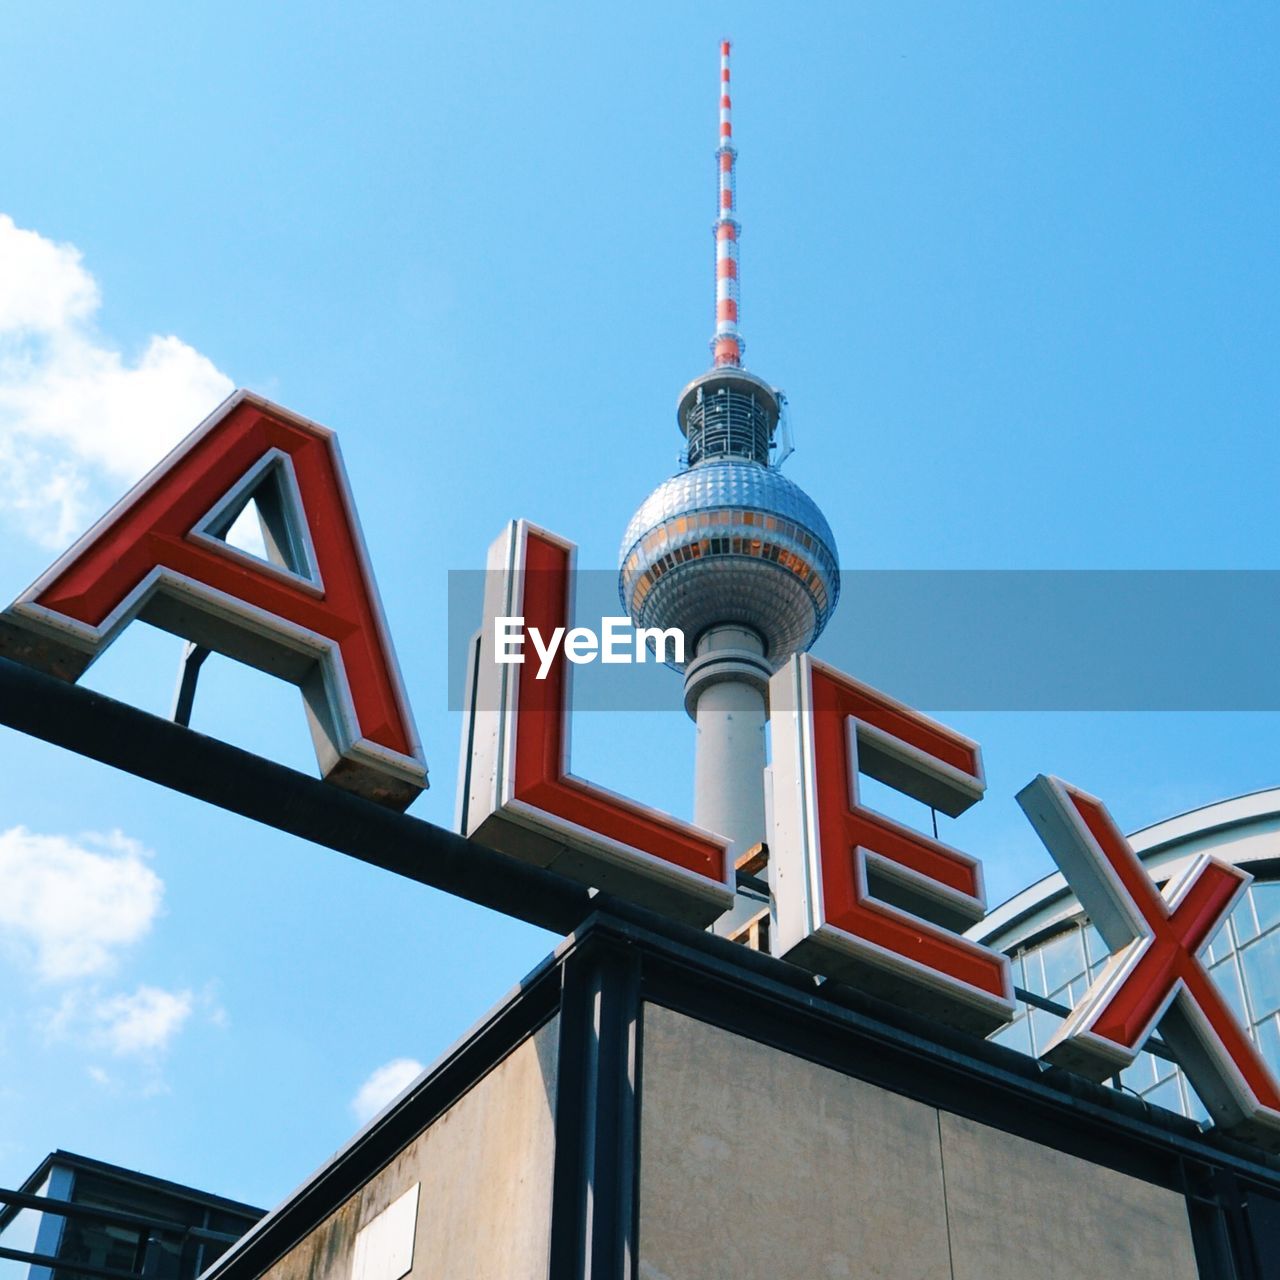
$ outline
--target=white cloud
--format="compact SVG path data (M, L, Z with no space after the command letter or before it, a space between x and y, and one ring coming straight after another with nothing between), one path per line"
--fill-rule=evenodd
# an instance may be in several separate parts
M89 834L75 839L60 835L39 835L19 826L0 833L0 938L18 951L46 981L64 981L91 976L111 969L119 951L145 937L160 910L164 884L146 863L144 848L119 832L102 835Z
M378 1113L420 1075L424 1068L420 1062L409 1058L397 1058L376 1069L363 1084L352 1101L351 1108L360 1122L364 1123Z
M0 332L31 331L51 334L74 322L87 320L101 304L96 283L82 265L82 255L74 246L56 244L35 232L17 228L7 215L0 215L0 273L5 281L5 289L0 295Z
M205 984L198 998L198 1004L206 1022L217 1030L224 1031L230 1027L230 1015L221 1003L218 994L218 983L212 981Z
M143 985L131 995L115 995L99 1001L90 1012L93 1041L117 1056L162 1053L192 1013L194 996L190 990L170 991Z
M0 509L7 510L25 535L46 545L63 546L169 450L233 389L232 381L206 357L174 335L153 336L135 361L102 341L92 324L102 301L96 280L84 267L80 250L17 227L9 216L0 214L0 407Z
M47 1010L37 1024L48 1040L69 1042L83 1048L108 1053L118 1058L138 1058L155 1065L190 1017L197 1003L194 993L187 989L171 991L142 983L132 994L121 993L105 995L95 987L66 990L55 1008ZM90 1066L90 1075L99 1083L113 1082L99 1066Z
M147 936L161 910L165 884L147 863L148 853L138 842L118 832L77 836L41 835L17 826L0 833L0 943L38 978L61 986L55 1004L35 1013L35 1026L48 1040L65 1041L80 1050L134 1064L121 1078L93 1062L85 1068L95 1085L113 1090L132 1079L146 1097L167 1087L161 1075L162 1060L176 1037L197 1014L214 1027L225 1028L229 1021L212 982L198 992L141 983L131 991L105 990L101 979L112 971L125 950Z

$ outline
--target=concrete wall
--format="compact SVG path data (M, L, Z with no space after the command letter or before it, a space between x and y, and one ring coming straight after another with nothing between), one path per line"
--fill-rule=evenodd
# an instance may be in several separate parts
M653 1005L645 1005L639 1244L641 1280L773 1280L791 1276L907 1280L1050 1280L1113 1276L1129 1280L1197 1280L1185 1204L1179 1195L904 1098Z
M945 1112L940 1118L955 1280L1023 1280L1029 1273L1027 1258L1046 1260L1032 1272L1046 1277L1095 1275L1192 1280L1197 1276L1184 1200L1180 1195Z
M552 1021L505 1059L322 1224L263 1274L270 1280L352 1280L356 1234L419 1183L410 1280L464 1277L468 1280L543 1280L547 1279L554 1134L557 1020Z

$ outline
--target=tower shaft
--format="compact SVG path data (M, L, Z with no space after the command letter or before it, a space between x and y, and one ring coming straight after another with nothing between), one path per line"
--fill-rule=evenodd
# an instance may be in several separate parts
M767 681L771 672L760 637L747 627L724 625L712 628L698 640L697 655L686 671L685 703L696 724L694 821L698 825L731 838L734 855L738 857L765 839L764 771L766 762ZM733 933L739 923L736 912L716 929Z

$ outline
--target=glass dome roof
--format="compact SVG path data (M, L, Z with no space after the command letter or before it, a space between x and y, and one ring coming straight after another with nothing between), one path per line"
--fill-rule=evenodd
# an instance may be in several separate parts
M626 529L620 549L620 565L624 565L628 554L645 532L676 514L732 507L771 512L803 526L825 544L833 560L837 557L835 541L829 526L817 504L798 486L777 469L741 461L717 461L703 464L678 473L659 485L639 507Z

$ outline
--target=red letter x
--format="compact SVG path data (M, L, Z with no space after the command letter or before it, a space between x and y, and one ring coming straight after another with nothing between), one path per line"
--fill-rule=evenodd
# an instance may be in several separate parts
M1280 1147L1280 1088L1198 957L1252 880L1251 874L1203 854L1160 893L1101 801L1055 778L1040 776L1017 795L1019 802L1112 953L1107 965L1044 1051L1046 1060L1101 1080L1132 1062L1157 1024L1215 1122L1254 1142Z

